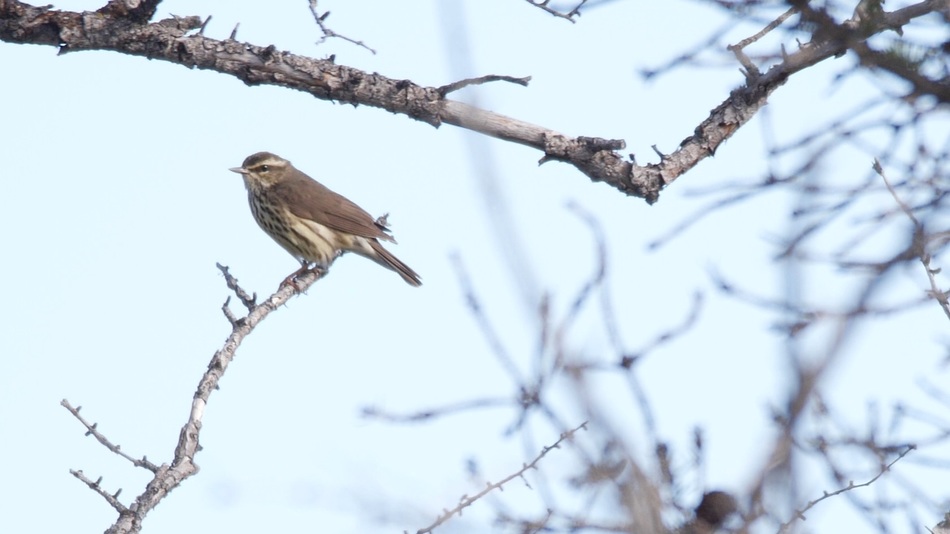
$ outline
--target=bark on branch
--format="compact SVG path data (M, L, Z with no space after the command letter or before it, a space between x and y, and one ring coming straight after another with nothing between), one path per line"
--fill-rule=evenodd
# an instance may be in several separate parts
M625 147L624 141L589 137L573 137L446 98L439 88L422 86L407 80L397 80L337 64L331 59L321 60L228 39L219 41L201 35L202 21L199 17L176 17L147 24L160 0L113 0L96 12L57 11L12 0L0 0L0 40L15 43L45 44L58 47L61 53L85 50L109 50L229 74L251 85L275 85L303 91L321 99L377 107L437 126L446 123L538 149L544 154L540 162L559 161L571 164L594 181L604 182L628 195L656 202L662 189L718 149L765 104L769 95L795 73L842 52L842 48L863 41L875 33L900 26L914 17L945 8L949 0L927 0L888 14L872 27L866 23L844 46L839 38L806 44L761 75L750 72L745 85L734 90L671 154L663 154L659 163L641 165L617 152Z
M194 460L201 448L199 442L205 410L212 393L218 389L219 383L243 341L269 314L286 304L291 298L304 292L324 275L317 270L308 270L296 277L292 283L281 284L277 291L261 303L256 303L256 295L250 296L240 286L227 267L217 264L228 285L248 310L248 315L238 318L229 309L230 296L221 309L231 325L232 330L222 346L213 356L196 389L187 421L182 428L171 462L158 465L151 462L145 457L139 460L125 453L97 430L96 425L85 420L79 413L80 407L73 408L65 399L62 403L87 429L87 435L93 435L102 444L134 465L148 470L154 475L143 490L128 507L118 500L121 489L110 495L101 485L102 479L94 481L85 476L81 470L71 470L72 474L105 499L119 514L117 521L106 530L106 534L135 534L141 531L144 519L169 493L198 472L199 467Z

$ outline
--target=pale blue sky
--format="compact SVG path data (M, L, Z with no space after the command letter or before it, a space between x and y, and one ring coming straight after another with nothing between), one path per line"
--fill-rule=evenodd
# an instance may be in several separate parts
M769 407L782 403L788 388L781 336L769 328L777 317L717 293L708 273L713 270L762 295L782 295L781 272L773 261L794 197L775 192L711 215L655 252L647 247L709 202L693 193L728 183L753 183L767 168L762 137L792 140L870 95L872 79L860 76L834 86L829 79L852 61L846 57L797 75L770 99L768 124L759 117L650 205L597 184L562 163L537 164L539 152L445 126L438 129L384 111L318 101L307 95L273 87L248 87L228 76L103 51L56 56L54 48L0 44L6 128L0 148L6 201L0 220L5 251L0 274L6 303L0 312L0 411L7 482L0 486L0 532L102 531L115 520L115 511L67 472L80 468L128 501L140 492L149 475L103 449L58 403L66 397L127 453L168 462L199 377L230 329L219 308L229 293L214 263L227 264L246 290L266 296L297 264L254 225L239 176L227 171L256 150L273 151L374 214L387 213L399 245L390 249L424 278L419 290L361 257L345 256L317 285L266 320L245 342L205 413L198 473L147 517L146 532L415 531L472 490L463 465L474 457L492 481L509 474L530 457L519 438L501 435L515 415L508 409L461 414L424 425L394 426L359 417L369 404L400 413L514 391L468 312L449 257L457 252L510 353L528 370L535 345L533 316L499 249L479 187L480 173L492 171L507 198L538 289L549 292L559 317L593 270L595 246L587 226L564 206L573 201L596 216L608 235L612 295L625 344L633 350L684 319L696 290L706 294L700 322L686 336L649 354L639 375L656 407L660 433L686 456L693 426L706 429L708 486L743 492L760 468L771 431ZM162 2L160 15L214 15L205 35L224 39L239 21L238 39L316 57L334 54L341 64L434 87L483 73L534 77L528 88L498 83L457 94L489 109L573 135L623 138L640 163L656 160L651 144L669 153L742 79L737 65L714 61L720 68L681 68L648 84L635 75L687 50L727 20L700 2L617 2L585 13L577 25L555 19L519 0L464 3L465 28L447 26L445 7L432 2L325 2L331 28L375 47L376 55L337 39L316 47L318 33L304 0L276 2ZM826 397L860 430L869 398L887 408L895 399L936 411L916 385L922 378L945 384L946 321L936 304L865 325L827 379ZM611 357L597 312L588 312L568 337L578 358ZM618 406L614 424L631 427L630 443L644 448L624 386L605 379L597 399ZM811 532L838 532L854 517L843 500L813 509L807 525ZM851 150L831 161L834 175L855 181L868 176L871 156ZM805 298L848 297L840 279L822 271L809 280ZM893 291L914 299L927 287L922 270L913 266L892 276ZM946 501L945 474L898 466L932 497ZM483 502L441 530L462 533L484 527L493 511ZM539 510L538 496L517 484L499 498L525 510ZM551 453L541 466L555 478L572 475L570 456ZM835 487L818 470L803 491L814 498ZM537 424L537 444L553 442L557 432ZM61 9L96 9L97 2L57 2ZM751 25L730 33L732 43L756 31Z

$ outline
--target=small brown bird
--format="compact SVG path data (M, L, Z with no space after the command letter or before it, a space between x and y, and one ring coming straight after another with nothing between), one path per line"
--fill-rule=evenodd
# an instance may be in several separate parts
M312 264L325 269L343 252L354 252L398 273L411 286L421 286L419 275L386 250L378 241L383 240L396 243L385 224L385 216L377 219L346 198L334 192L297 169L287 160L268 152L259 152L246 158L241 167L229 169L242 175L248 194L249 204L254 218L263 230L302 264L301 270L288 277L288 281Z

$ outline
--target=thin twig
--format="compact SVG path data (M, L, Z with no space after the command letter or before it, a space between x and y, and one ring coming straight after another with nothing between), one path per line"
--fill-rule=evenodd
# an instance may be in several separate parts
M104 498L115 510L121 514L128 513L128 508L119 501L118 497L121 492L121 489L117 490L114 494L110 494L101 487L102 477L94 481L85 476L82 470L70 470L70 473L75 477L87 485L91 489Z
M820 497L809 502L804 508L795 511L794 516L780 526L779 533L787 533L791 525L800 520L805 520L805 513L819 503L832 497L845 493L854 489L869 486L875 482L891 469L890 468L912 451L916 449L916 446L911 444L906 447L894 460L887 464L872 478L863 483L856 484L852 481L846 486L832 492L826 492Z
M231 298L229 295L226 300L222 306L222 311L226 318L228 320L232 327L236 327L241 319L237 318L232 311L229 306Z
M623 368L629 369L640 357L653 351L665 344L675 340L682 336L695 326L698 320L704 304L704 294L698 290L693 293L691 306L689 312L680 324L672 326L667 330L660 333L638 350L625 354L617 364Z
M256 308L256 292L249 296L246 291L238 285L238 280L229 273L229 268L218 263L216 263L217 268L221 271L225 278L228 288L232 290L246 308L251 312Z
M364 43L337 33L325 25L325 21L330 14L329 10L320 15L317 9L318 0L309 0L310 9L316 23L324 35L316 44L323 44L327 39L335 37L339 38L366 49L375 55L377 52L372 48L368 46Z
M521 478L528 484L524 477L525 473L530 470L535 469L537 465L551 450L560 448L561 443L572 438L576 432L582 429L586 429L587 421L576 427L562 433L557 441L551 445L543 447L540 453L529 463L523 464L522 468L496 483L487 482L485 488L473 496L463 495L458 504L452 510L444 510L431 525L418 530L416 534L425 534L430 533L436 528L447 521L456 514L461 515L462 511L489 493L496 490L502 490L504 485L517 478Z
M198 32L198 35L204 35L204 33L208 25L212 19L212 15L209 15L202 24Z
M504 81L527 87L532 78L531 76L523 77L517 77L502 75L486 75L475 78L470 78L458 81L439 87L438 90L443 97L450 93L471 85L477 85L497 81Z
M741 50L760 39L783 23L786 20L798 11L798 7L792 7L767 25L761 30L755 34L742 40L738 44L728 46L729 50L737 49Z
M689 47L687 51L680 55L671 59L656 67L640 69L639 73L645 80L649 80L659 75L670 71L677 67L692 64L706 64L698 59L700 55L706 53L711 50L718 50L720 46L720 42L724 36L735 29L735 22L730 20L708 34L704 40Z
M931 257L927 250L926 242L927 240L924 226L916 217L910 208L899 196L887 178L879 161L876 157L872 167L882 179L897 204L914 225L914 242L911 248L915 251L927 274L931 289L929 293L939 304L946 316L950 319L950 299L947 291L940 289L935 276L941 270L932 268L930 264Z
M127 460L137 467L145 468L154 473L158 471L159 467L150 461L144 456L140 459L136 459L122 451L120 446L113 443L97 430L97 423L91 423L83 418L79 413L82 407L80 406L74 408L66 399L62 399L61 404L64 407L87 428L86 436L91 435L95 437L97 441L109 450Z
M530 4L543 10L556 17L562 18L574 23L577 21L573 18L581 16L580 9L589 0L581 0L576 6L566 13L553 8L549 6L550 0L525 0Z

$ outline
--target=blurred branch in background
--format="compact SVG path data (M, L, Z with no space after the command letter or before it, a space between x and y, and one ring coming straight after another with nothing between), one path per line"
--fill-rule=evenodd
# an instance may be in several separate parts
M505 436L518 431L529 449L551 431L563 437L576 431L577 420L589 419L584 435L559 443L574 458L568 462L561 454L555 462L569 465L567 478L559 480L550 473L564 472L566 468L532 470L529 484L535 489L545 513L536 517L493 500L497 522L519 531L572 530L594 529L621 532L665 532L666 515L671 514L680 525L698 524L693 517L695 505L680 505L683 489L669 446L659 437L654 410L637 377L638 367L656 349L686 334L698 319L702 300L700 293L681 324L663 332L634 352L625 348L610 299L606 240L594 216L576 205L569 207L591 230L595 248L594 270L560 313L550 304L553 296L549 296L539 312L538 331L539 347L527 366L524 355L514 354L506 347L505 330L494 327L460 259L456 259L459 281L471 312L499 366L511 380L512 393L506 404L514 413L514 422L504 429ZM376 408L364 409L364 415L388 422L430 422L435 415L443 416L486 407L497 408L505 404L499 399L474 399L439 407L424 408L408 415L393 415ZM611 341L606 353L591 352L572 347L573 329L591 314L599 315L599 326ZM620 374L637 403L633 406L613 406L607 414L596 392L605 375ZM642 428L642 442L629 442L630 429L618 430L611 426L618 416L625 420L630 409L640 412L628 422ZM645 441L654 452L653 457L642 461L636 451ZM489 493L485 490L463 497L466 508ZM695 458L702 458L702 440L697 430ZM438 524L455 514L454 508L441 514ZM505 480L525 475L524 469L511 474ZM483 488L488 482L479 478L476 482ZM700 459L692 467L701 470Z
M576 17L579 17L581 9L587 4L588 0L580 0L572 7L562 7L558 5L551 5L551 0L525 0L530 4L545 11L553 16L562 18L572 22L576 22Z

